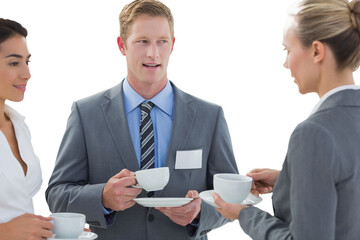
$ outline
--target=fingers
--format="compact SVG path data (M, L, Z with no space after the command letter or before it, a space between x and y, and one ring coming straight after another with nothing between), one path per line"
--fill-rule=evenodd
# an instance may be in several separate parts
M132 199L134 199L134 197L124 196L119 196L119 197L112 199L113 200L109 203L110 207L107 207L115 211L122 211L127 209L135 205L136 202Z
M216 192L213 192L212 194L214 201L214 203L220 207L220 208L224 206L226 203Z
M193 198L194 199L199 198L199 193L195 190L192 190L188 191L188 192L185 197L186 198Z
M177 224L182 226L186 226L188 224L192 222L193 221L189 219L182 215L178 215L165 212L164 213L161 209L160 211L164 214L171 220Z
M180 207L167 207L155 208L159 210L160 210L164 213L176 215L180 215L179 216L189 213L194 212L196 205L201 204L201 200L200 199L196 199L185 205Z
M53 234L52 234L51 230L43 229L40 231L40 236L43 238L51 238Z
M53 218L49 217L45 217L40 215L28 214L24 214L23 216L27 218L32 218L34 222L36 222L39 227L47 230L51 230L53 228L53 224L49 221Z
M124 202L122 204L121 203L117 209L113 209L116 211L122 211L127 209L135 205L136 204L135 200L134 202L132 198L131 200Z
M126 177L131 177L135 176L135 173L128 170L128 169L124 169L120 171L120 172L113 176L113 178L117 178L120 179Z
M254 196L259 196L260 194L260 192L256 190L251 190L251 194L256 195Z
M248 173L247 175L252 178L255 184L255 186L253 186L253 190L255 189L259 191L261 193L267 193L272 192L272 188L273 188L276 182L279 175L279 171L278 170L268 169L255 169Z
M48 221L52 220L52 217L46 217L39 215L35 215L33 216L39 219L44 221Z
M225 216L225 214L223 212L224 207L226 204L226 202L215 192L212 193L212 194L214 201L214 202L218 207L219 205L219 208L215 208L217 212L219 212L224 218Z
M136 184L136 180L133 176L133 173L126 169L123 170L111 178L106 184L103 190L102 202L104 207L109 208L115 211L125 210L126 209L133 206L136 203L132 200L135 198L141 193L142 189L128 187Z
M131 177L116 178L114 177L110 179L107 184L109 187L117 189L120 188L125 188L136 184L136 182L135 178ZM136 188L132 188L130 189L134 189ZM141 190L140 191L141 193Z
M273 189L272 186L271 186L260 181L258 181L253 183L251 192L255 195L258 196L260 194L262 194L271 193Z
M53 228L53 224L50 222L46 220L40 220L41 222L40 221L40 226L44 229L48 230L52 230Z
M187 204L179 207L171 207L155 208L159 210L160 210L161 208L162 212L170 214L181 215L194 211L194 207L200 203L201 205L201 201L198 192L195 190L189 190L185 197L188 198L193 198L194 200Z
M267 168L256 168L252 170L247 174L250 174L259 173L267 170Z
M168 217L174 222L182 226L186 226L188 224L192 222L195 217L187 212L186 213L184 212L181 214L178 212L171 210L173 209L167 208L155 208L157 209L162 212L162 213Z
M189 203L183 206L179 207L155 208L160 211L167 216L174 222L182 226L184 226L190 223L199 215L201 208L201 201L199 197L198 196L198 192L193 190L187 193L186 197L193 197L194 199Z
M214 199L214 203L218 205L221 208L216 208L216 209L223 217L228 218L232 220L238 219L240 213L242 209L243 209L249 206L238 204L231 204L224 201L218 194L214 192L212 195Z
M264 176L264 172L255 172L251 173L249 173L246 175L250 177L254 180L252 181L258 181L263 180Z

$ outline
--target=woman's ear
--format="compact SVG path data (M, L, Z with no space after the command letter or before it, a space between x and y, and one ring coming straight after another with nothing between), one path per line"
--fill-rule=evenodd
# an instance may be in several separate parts
M311 51L312 49L312 55L314 63L319 63L323 61L325 56L325 45L321 42L317 40L312 43Z

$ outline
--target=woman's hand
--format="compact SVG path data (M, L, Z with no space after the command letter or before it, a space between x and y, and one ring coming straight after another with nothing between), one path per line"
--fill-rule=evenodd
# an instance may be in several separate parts
M53 224L50 221L52 217L44 217L32 214L27 213L13 219L8 222L0 224L0 240L10 240L8 239L15 240L41 240L52 237L51 229L53 228Z
M267 193L271 193L279 175L280 171L278 170L277 170L265 168L261 169L255 169L251 171L246 175L252 178L253 178L254 183L253 184L251 192L255 195L263 194Z
M247 205L237 204L228 203L223 200L217 193L213 192L212 195L214 199L214 203L220 207L215 209L224 217L233 220L238 219L241 210L248 207Z

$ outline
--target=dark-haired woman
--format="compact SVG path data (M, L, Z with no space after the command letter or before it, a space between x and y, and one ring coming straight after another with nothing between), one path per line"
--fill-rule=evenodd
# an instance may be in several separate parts
M41 171L39 161L33 150L30 133L24 121L24 117L4 103L7 101L19 102L23 100L28 81L31 77L28 65L30 57L26 42L27 30L18 23L10 20L0 18L0 240L44 239L52 236L51 230L52 226L50 218L34 215L32 197L39 191L42 182Z

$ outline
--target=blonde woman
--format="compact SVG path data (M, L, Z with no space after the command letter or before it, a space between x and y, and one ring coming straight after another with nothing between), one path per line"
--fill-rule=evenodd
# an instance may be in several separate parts
M18 23L10 20L0 18L0 240L44 239L52 236L50 218L34 215L32 197L37 193L40 188L42 181L40 166L39 161L34 152L31 144L30 133L24 121L24 117L4 103L6 100L18 102L23 100L27 83L31 76L29 70L28 64L30 57L26 42L27 30Z
M333 239L352 240L360 238L360 207L358 203L360 196L360 94L359 86L354 85L353 72L360 65L360 1L349 2L344 0L307 0L300 3L299 12L292 17L292 22L285 32L283 44L288 53L284 66L289 69L302 94L316 91L320 99L313 112L305 121L298 125L291 136L287 155L281 171L266 169L256 169L249 174L255 181L254 192L264 193L273 191L274 216L257 208L238 204L230 204L223 201L217 194L213 195L216 204L220 206L218 210L225 218L238 219L243 230L254 239L304 239L329 240Z

